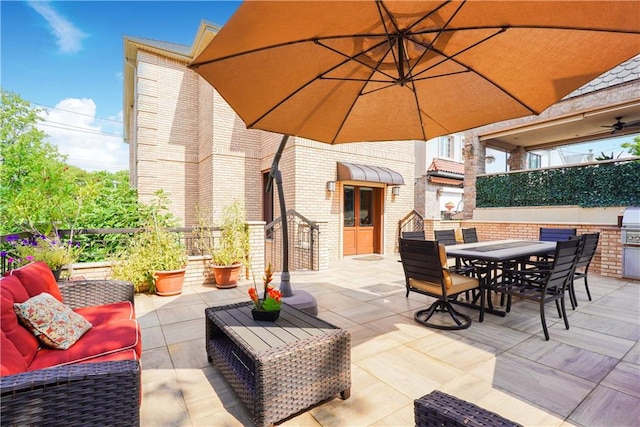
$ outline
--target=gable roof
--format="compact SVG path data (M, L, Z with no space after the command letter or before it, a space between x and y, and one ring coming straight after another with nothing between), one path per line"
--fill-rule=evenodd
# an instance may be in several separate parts
M460 175L460 178L462 178L464 174L464 163L457 162L443 159L435 158L427 170L428 175L438 175L439 172Z

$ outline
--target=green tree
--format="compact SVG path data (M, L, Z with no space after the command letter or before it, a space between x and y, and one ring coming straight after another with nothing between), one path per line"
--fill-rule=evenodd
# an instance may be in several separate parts
M621 144L621 147L625 149L631 154L635 156L640 156L640 136L636 136L633 143L629 142L625 142Z
M2 162L0 171L0 232L32 231L47 235L61 228L72 228L82 208L82 201L89 190L78 168L71 168L65 163L66 157L59 153L56 147L46 141L45 133L37 129L36 125L41 119L39 109L33 107L18 95L2 90L2 100L0 116L1 131L0 136L0 157Z
M119 171L114 173L103 171L98 171L88 174L88 179L92 183L92 187L97 191L85 200L85 208L78 219L77 228L95 229L110 228L135 228L142 227L144 223L144 207L138 203L136 190L129 185L129 176L128 171ZM102 235L76 235L76 240L82 243L84 250L80 261L96 261L108 259L110 255L123 249L128 243L129 235L123 234L106 234Z

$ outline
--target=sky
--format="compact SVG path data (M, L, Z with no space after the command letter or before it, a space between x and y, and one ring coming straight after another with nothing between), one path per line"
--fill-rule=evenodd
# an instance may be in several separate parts
M69 156L66 162L86 170L128 170L128 144L123 143L123 40L125 36L149 38L174 43L192 45L201 20L205 20L222 26L241 3L237 1L12 1L1 0L0 5L0 84L3 90L15 93L35 107L43 109L45 121L40 128L49 135L48 141L56 145L61 153Z

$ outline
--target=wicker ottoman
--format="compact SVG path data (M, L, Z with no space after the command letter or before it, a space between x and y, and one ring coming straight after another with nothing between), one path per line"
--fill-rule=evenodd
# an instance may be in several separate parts
M251 317L251 302L205 308L206 336L206 349L209 360L220 370L252 415L252 421L258 426L272 425L317 403L339 394L345 399L350 395L350 336L348 332L283 303L279 319L274 322L256 322Z
M415 422L416 426L421 427L445 426L448 427L497 427L503 426L518 427L522 426L499 415L473 404L436 390L418 399L414 400Z

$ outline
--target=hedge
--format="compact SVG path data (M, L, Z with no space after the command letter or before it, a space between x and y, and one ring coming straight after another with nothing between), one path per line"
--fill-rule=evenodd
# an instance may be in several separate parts
M640 160L618 161L578 166L574 166L479 176L476 182L476 206L480 208L487 207L547 206L576 205L583 207L640 206Z

